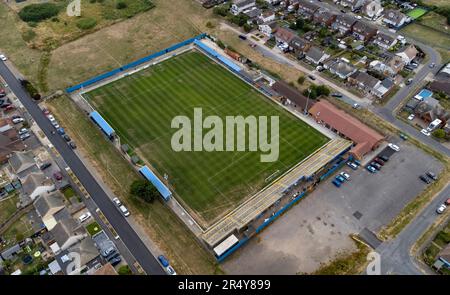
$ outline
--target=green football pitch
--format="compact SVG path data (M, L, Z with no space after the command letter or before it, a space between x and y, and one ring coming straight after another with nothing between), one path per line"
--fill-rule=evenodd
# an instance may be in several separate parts
M147 69L100 87L85 94L85 97L92 105L111 125L120 137L122 144L127 143L149 164L161 175L167 174L171 188L202 224L207 225L223 214L234 208L246 197L258 191L327 142L328 138L274 103L237 77L201 53L193 50L152 66ZM260 161L261 152L206 152L175 152L171 147L171 139L176 130L171 128L172 118L183 115L193 119L194 108L203 108L203 116L214 115L224 118L228 116L279 116L279 158L276 162L264 163Z
M419 18L428 12L426 10L422 8L415 8L407 12L407 16L408 16L415 20Z

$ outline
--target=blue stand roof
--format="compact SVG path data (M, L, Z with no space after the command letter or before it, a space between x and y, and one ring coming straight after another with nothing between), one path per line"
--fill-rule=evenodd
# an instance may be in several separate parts
M172 194L170 191L162 181L146 166L145 166L138 170L144 177L152 183L166 201L170 198Z
M90 115L91 119L100 127L105 134L109 137L113 136L115 132L113 128L109 125L97 111L93 111L95 112L91 112Z

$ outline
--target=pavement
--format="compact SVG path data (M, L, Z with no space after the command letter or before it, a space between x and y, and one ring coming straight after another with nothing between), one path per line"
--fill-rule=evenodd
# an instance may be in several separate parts
M18 80L9 69L4 62L0 62L0 74L14 93L18 98L53 145L67 164L75 174L91 196L92 198L114 228L124 243L147 274L158 275L162 275L166 274L156 259L124 217L117 209L108 196L79 158L67 144L62 137L51 134L54 129L50 122L44 115L39 107L25 91Z

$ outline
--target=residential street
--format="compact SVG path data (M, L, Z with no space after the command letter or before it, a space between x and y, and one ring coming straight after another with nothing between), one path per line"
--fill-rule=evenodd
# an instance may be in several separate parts
M97 205L117 232L122 240L135 258L140 264L147 274L158 275L166 274L163 269L121 213L117 209L108 196L74 152L67 144L62 137L51 133L54 129L50 122L44 115L38 106L24 90L17 79L3 62L0 62L0 74L36 122L81 182Z

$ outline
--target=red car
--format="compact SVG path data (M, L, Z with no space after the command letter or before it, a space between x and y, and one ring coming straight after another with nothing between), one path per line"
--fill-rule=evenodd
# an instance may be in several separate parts
M384 165L384 161L377 157L377 158L374 159L374 163L375 162L382 166Z
M445 203L446 206L450 206L450 198L446 200Z
M62 173L58 171L59 172L55 172L53 175L55 179L59 181L63 179L63 177Z
M14 105L9 105L5 107L4 110L5 111L10 111L15 109Z
M50 113L50 111L46 109L43 109L43 112L45 116L48 116Z

